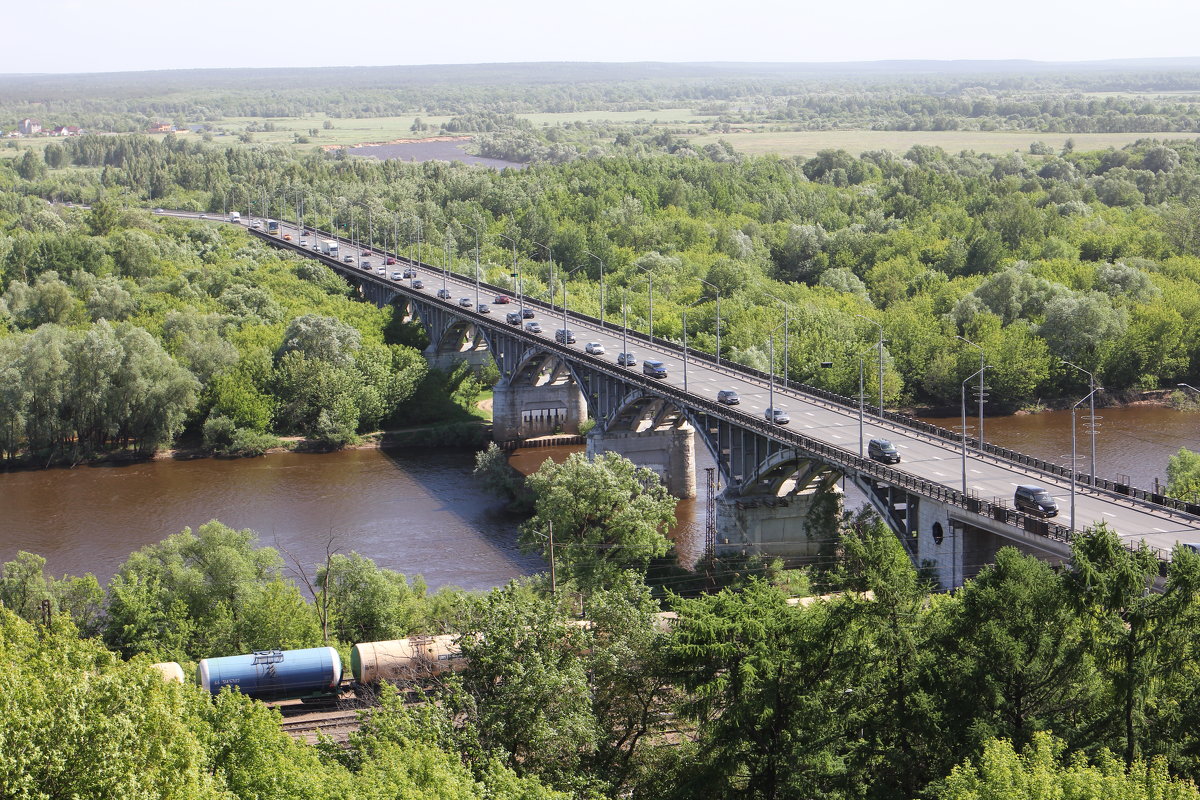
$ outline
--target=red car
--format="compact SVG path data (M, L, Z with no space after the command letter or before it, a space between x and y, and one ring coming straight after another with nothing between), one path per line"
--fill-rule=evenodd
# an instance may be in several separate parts
M494 304L507 304L511 302L511 298L506 295L497 295L494 300Z
M386 265L395 265L396 263L396 259L392 257L388 257L385 261Z

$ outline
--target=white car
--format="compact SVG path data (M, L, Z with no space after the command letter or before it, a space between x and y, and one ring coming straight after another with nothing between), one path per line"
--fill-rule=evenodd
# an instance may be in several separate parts
M309 245L306 239L301 238L299 241L299 246L300 246L304 247Z
M605 348L601 343L595 342L588 342L584 348L586 353L594 355L603 355L605 352Z
M393 271L390 276L391 280L396 281L401 280L401 273L398 271Z

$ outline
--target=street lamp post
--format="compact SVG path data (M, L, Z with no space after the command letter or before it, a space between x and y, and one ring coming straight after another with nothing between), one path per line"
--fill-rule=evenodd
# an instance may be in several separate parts
M704 299L699 297L682 312L682 331L683 335L682 344L683 368L683 388L686 393L688 390L688 377L687 373L688 359L687 330L687 325L688 311Z
M1077 365L1064 359L1059 359L1062 364L1072 367L1088 376L1090 390L1087 398L1089 402L1090 463L1090 485L1095 486L1096 466L1096 423L1094 403L1095 393L1103 387L1096 387L1093 373L1088 371ZM1073 459L1072 464L1073 477L1075 470L1075 463ZM1072 412L1072 424L1074 427L1074 412Z
M701 283L712 288L716 296L716 350L715 354L716 360L716 365L720 367L721 351L720 343L721 339L721 320L720 305L721 297L719 288L713 284L703 279L699 279Z
M521 279L520 270L516 252L516 242L513 238L503 234L497 234L512 244L512 271L509 276L516 280L516 292L518 300L519 309L524 312L524 302L523 283Z
M775 419L775 406L774 399L775 377L774 346L775 333L787 323L782 323L774 328L770 333L769 338L770 345L769 356L770 375L769 386L769 399L768 412L770 415L769 421L774 425Z
M480 234L478 228L464 223L464 226L473 231L475 235L476 242L475 251L475 298L476 310L480 304L480 244Z
M856 314L855 316L863 319L877 326L879 330L878 346L879 350L878 372L879 390L879 402L878 411L881 421L884 415L884 394L883 371L884 371L883 358L884 332L882 324L861 314Z
M788 384L789 343L790 341L790 310L788 304L784 301L776 296L768 292L768 296L784 306L784 322L782 327L784 328L784 353L783 376L784 386Z
M983 452L984 438L984 382L982 377L985 364L985 354L982 347L960 335L955 334L957 338L980 351L980 373L981 377L979 385L979 425L978 430L979 450Z
M549 265L549 276L548 285L551 308L553 308L554 290L553 284L554 278L554 265L552 247L535 241L533 244L544 249L548 253Z
M595 254L585 250L585 253L596 260L600 265L600 314L599 316L602 329L604 325L606 298L604 275L605 264L603 260Z
M648 267L637 265L639 269L646 272L648 280L649 324L648 330L649 342L653 346L653 276L652 272Z
M563 312L563 344L569 344L568 325L568 301L567 286L569 277L575 272L582 268L582 265L566 271L562 280Z
M622 299L623 336L622 355L628 355L628 304L627 299L628 291L628 287L622 287L623 294Z
M961 399L962 419L961 442L962 476L962 492L965 496L967 492L967 468L966 445L967 436L966 421L966 408L965 401L967 384L978 374L981 384L984 379L984 372L988 368L985 364L978 372L974 373L963 381L961 387Z
M1070 504L1071 510L1070 530L1073 535L1075 530L1076 492L1076 478L1077 474L1076 459L1076 433L1075 412L1079 405L1093 397L1099 387L1093 387L1087 396L1076 402L1071 408L1071 422L1072 446ZM1093 425L1093 443L1094 441L1094 423ZM1092 480L1094 481L1094 470L1093 468Z

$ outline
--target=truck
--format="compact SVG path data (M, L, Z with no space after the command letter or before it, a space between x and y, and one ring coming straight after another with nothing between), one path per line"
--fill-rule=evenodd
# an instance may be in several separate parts
M320 245L320 250L323 254L328 256L337 257L339 249L338 242L334 240L323 240Z
M229 214L229 222L237 224L240 224L241 220L240 213L236 211L231 211Z
M267 219L267 232L270 234L278 235L279 231L279 222L275 220Z

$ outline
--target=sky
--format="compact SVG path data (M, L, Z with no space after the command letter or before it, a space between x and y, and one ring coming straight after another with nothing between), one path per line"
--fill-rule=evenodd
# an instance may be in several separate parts
M1200 1L1184 0L1012 0L982 3L977 0L737 0L673 0L603 0L587 3L576 0L356 0L340 3L282 0L60 0L48 6L30 2L13 3L4 13L6 30L27 33L9 36L0 50L0 73L72 73L193 68L403 65L546 61L708 61L825 62L900 59L1021 59L1063 61L1200 56Z

